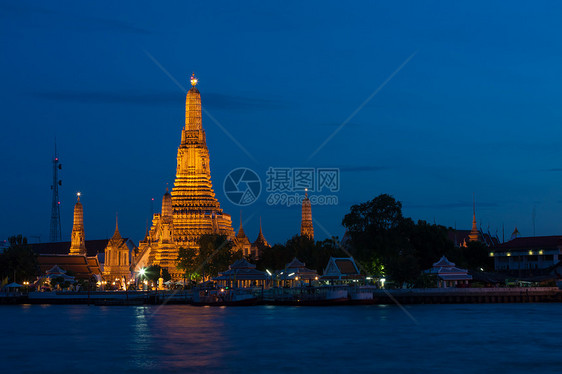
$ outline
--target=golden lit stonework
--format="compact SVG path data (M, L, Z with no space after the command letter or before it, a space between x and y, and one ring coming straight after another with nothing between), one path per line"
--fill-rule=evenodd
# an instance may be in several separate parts
M70 255L86 255L85 238L84 226L83 217L83 207L80 201L80 191L77 194L77 201L75 205L74 212L74 216L73 227L71 237L71 246L69 252Z
M314 239L314 232L312 219L311 204L310 200L308 196L307 192L305 192L305 197L302 202L302 208L301 227L300 236L307 236L311 239Z
M231 217L223 212L213 190L211 181L209 152L206 143L205 131L202 127L201 97L196 85L198 81L193 74L191 80L192 88L187 92L185 110L185 123L181 136L181 140L177 153L177 165L175 182L171 194L167 191L164 195L162 203L162 213L154 215L151 228L146 238L139 245L139 255L136 263L156 264L168 269L174 278L179 277L175 266L179 248L197 247L197 241L202 234L219 234L234 238L234 231L232 227Z
M105 279L110 280L120 279L118 280L128 279L130 275L129 249L125 240L121 236L118 229L118 223L116 218L116 226L115 231L112 237L109 241L104 251L105 255L105 260L103 274Z

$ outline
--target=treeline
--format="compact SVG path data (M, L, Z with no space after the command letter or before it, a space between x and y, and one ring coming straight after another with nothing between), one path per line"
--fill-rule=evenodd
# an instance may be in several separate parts
M348 232L349 240L346 245L355 258L369 274L377 276L385 276L400 286L404 283L411 284L420 281L421 271L428 269L444 255L459 267L475 270L493 270L493 263L488 255L488 248L480 242L471 242L465 247L456 248L452 241L448 239L448 231L453 229L439 225L431 224L421 220L416 223L410 218L404 217L402 213L402 204L391 196L386 194L382 194L367 202L352 206L350 211L341 222Z

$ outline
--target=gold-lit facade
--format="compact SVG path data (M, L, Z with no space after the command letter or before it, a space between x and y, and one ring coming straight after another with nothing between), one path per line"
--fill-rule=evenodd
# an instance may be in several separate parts
M205 234L216 234L225 235L231 239L235 238L230 215L223 213L212 187L210 168L210 157L206 142L205 132L202 126L201 97L199 90L196 88L197 80L192 76L192 88L187 92L185 108L185 122L181 135L181 140L177 153L177 165L175 182L171 193L167 190L163 197L162 204L162 210L160 214L154 214L151 227L145 238L139 245L139 253L136 263L155 264L167 269L174 278L179 278L176 263L179 247L196 248L198 239Z
M129 249L126 243L126 240L121 237L118 227L118 223L117 221L115 231L112 237L109 241L104 251L105 255L104 268L103 272L104 278L109 280L116 279L122 280L123 279L128 280L130 276L130 268Z
M301 226L300 235L309 237L310 239L314 239L314 231L312 219L311 204L310 200L308 197L307 193L305 193L305 197L302 202L302 209Z
M69 255L86 255L85 238L84 224L83 217L83 207L80 201L80 192L77 196L77 201L74 208L74 212L73 227L71 235L71 246L69 250Z

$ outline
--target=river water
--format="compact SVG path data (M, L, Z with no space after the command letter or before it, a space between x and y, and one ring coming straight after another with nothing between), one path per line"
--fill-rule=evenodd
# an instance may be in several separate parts
M500 373L557 372L562 371L561 304L473 304L463 305L362 306L318 307L198 307L182 305L146 306L26 305L0 307L0 372L59 373L98 373L115 372L138 373L173 372L231 373L276 372L371 373L406 372L457 373L483 371Z

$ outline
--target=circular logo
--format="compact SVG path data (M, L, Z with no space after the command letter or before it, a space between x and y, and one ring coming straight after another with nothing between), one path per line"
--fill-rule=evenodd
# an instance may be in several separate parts
M224 181L223 187L225 195L233 204L241 206L246 206L255 202L261 193L261 181L258 175L253 170L246 168L238 168L231 171L226 177Z

